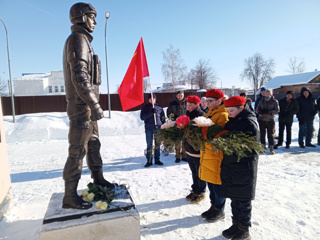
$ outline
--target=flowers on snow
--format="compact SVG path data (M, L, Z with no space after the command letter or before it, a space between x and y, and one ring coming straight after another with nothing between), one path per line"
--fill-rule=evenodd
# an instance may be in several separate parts
M198 117L192 120L195 122L196 126L201 127L209 127L213 125L214 125L214 124L210 118L206 118L202 116L200 117Z
M86 197L88 202L92 202L94 198L94 193L89 193L89 195L88 193Z
M176 119L176 123L179 128L183 128L187 126L189 124L190 120L190 118L188 116L184 115Z
M108 204L105 202L100 201L96 202L95 206L98 208L100 208L102 210L106 210L108 208Z
M82 191L82 195L85 199L87 197L88 193L88 191Z

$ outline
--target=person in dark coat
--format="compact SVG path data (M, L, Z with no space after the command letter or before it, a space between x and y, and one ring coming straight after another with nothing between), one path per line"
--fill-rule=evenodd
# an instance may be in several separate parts
M260 101L264 98L266 89L267 88L263 87L260 89L260 93L258 98L256 99L254 108L256 115L257 120L259 118L258 109L258 105Z
M272 95L273 92L272 89L267 89L265 93L265 97L259 103L257 108L259 116L258 120L261 136L260 134L261 140L260 138L261 142L265 147L266 142L265 137L267 131L269 145L271 154L275 154L274 149L274 144L275 122L275 115L278 114L279 110L279 106L278 102Z
M186 115L187 109L186 105L186 101L184 97L184 91L182 90L180 90L176 92L176 96L174 100L171 102L170 103L167 109L167 117L170 119L175 121L178 117L185 115ZM186 153L183 145L182 142L180 144L176 144L175 147L175 158L176 158L175 162L178 163L180 162L180 156L182 161L187 161L186 158Z
M319 120L320 118L320 96L319 96L316 101L317 105L317 109L319 113ZM317 140L317 144L320 146L320 119L319 121L319 127Z
M251 227L251 215L252 207L251 202L255 197L255 193L257 177L257 170L259 155L254 152L250 153L248 152L246 157L242 158L238 162L238 155L233 155L229 156L225 154L223 156L223 160L221 166L222 194L225 197L231 199L232 218L233 225L229 228L222 232L222 235L227 238L238 239L250 239L249 231L249 227ZM253 112L244 108L245 103L245 99L239 96L235 96L225 101L225 106L228 112L229 120L225 125L224 130L240 132L246 133L255 137L257 142L259 141L259 130L255 115Z
M145 127L146 138L147 146L147 152L146 154L147 162L144 167L150 167L152 164L152 158L153 138L155 142L155 144L154 157L156 166L157 165L163 165L163 164L160 160L160 141L159 143L155 137L154 137L157 131L164 122L165 124L165 115L162 106L157 103L156 102L156 96L154 93L153 95L149 94L148 99L148 103L143 106L140 113L140 118L144 121ZM153 101L154 104L152 104L152 99ZM156 118L156 123L155 121Z
M299 121L299 135L298 139L299 145L301 148L305 148L305 146L310 147L316 147L315 145L311 144L312 135L313 131L313 121L317 111L315 100L312 95L310 91L307 87L302 87L300 94L302 95L297 98L297 101L299 105L299 112L297 113L297 117ZM306 143L304 146L304 136L306 133Z
M254 110L252 106L252 100L249 98L248 98L246 93L245 92L241 92L240 95L242 97L246 99L245 109L246 107L247 109L253 111L254 113Z
M183 143L186 151L186 156L192 175L193 184L191 186L192 189L189 195L186 196L186 198L190 203L194 204L204 200L205 196L206 182L202 180L201 181L199 177L200 155L200 150L196 151L188 142L185 138ZM199 105L201 101L198 96L193 95L186 98L187 106L187 110L186 115L192 120L196 118L204 115L204 113L201 109Z
M282 146L283 142L284 129L286 128L287 139L286 146L287 150L289 148L291 143L292 129L293 118L296 113L298 113L299 109L298 103L294 97L293 92L294 91L289 91L286 93L286 97L282 98L279 102L280 111L279 114L279 135L278 142L275 146L274 148L276 149L280 146Z

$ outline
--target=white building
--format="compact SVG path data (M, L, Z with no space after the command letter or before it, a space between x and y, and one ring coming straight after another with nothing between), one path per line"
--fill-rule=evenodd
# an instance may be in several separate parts
M49 95L61 95L65 94L65 85L64 80L63 71L52 71L49 73L23 73L21 79L13 79L14 89L14 96L26 96Z

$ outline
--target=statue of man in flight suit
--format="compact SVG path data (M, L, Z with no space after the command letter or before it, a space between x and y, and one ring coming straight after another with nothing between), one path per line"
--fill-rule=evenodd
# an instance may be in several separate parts
M100 145L97 121L104 117L102 108L99 103L99 86L101 83L101 77L100 62L91 45L93 38L91 34L95 27L96 23L95 19L97 14L96 11L91 4L81 3L75 3L70 10L71 30L72 32L65 43L63 54L63 64L67 105L67 113L70 121L68 138L69 144L68 156L63 173L63 178L65 182L65 192L62 208L88 209L93 205L85 201L77 194L77 188L81 175L83 159L86 155L87 164L91 172L91 176L96 184L111 188L115 186L103 178L102 165L103 165L100 153Z

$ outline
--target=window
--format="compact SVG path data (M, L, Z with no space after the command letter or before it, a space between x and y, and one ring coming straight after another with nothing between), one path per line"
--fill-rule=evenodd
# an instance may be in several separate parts
M47 87L49 88L49 93L52 93L52 86Z
M61 92L64 92L64 86L61 86Z
M55 86L55 92L56 92L60 91L58 90L58 86Z

